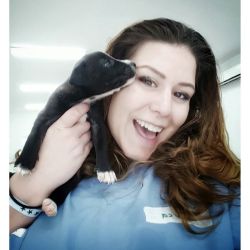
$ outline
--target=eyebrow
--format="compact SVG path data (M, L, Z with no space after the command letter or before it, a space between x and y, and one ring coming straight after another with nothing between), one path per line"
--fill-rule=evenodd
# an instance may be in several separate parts
M161 78L166 79L166 76L162 73L156 69L148 65L143 65L135 67L138 68L147 68L149 69L161 77ZM180 85L187 87L189 87L193 89L195 92L195 88L193 84L186 82L181 82Z
M143 65L141 66L137 66L137 68L148 68L149 69L158 75L162 78L164 79L167 77L162 73L160 72L156 69L148 65Z
M195 92L195 88L193 84L184 82L181 82L180 85L185 87L189 87L193 89Z

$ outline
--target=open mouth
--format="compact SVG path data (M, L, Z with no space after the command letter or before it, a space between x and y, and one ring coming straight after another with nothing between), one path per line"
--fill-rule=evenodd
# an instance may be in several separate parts
M139 134L144 138L150 140L155 140L157 136L163 129L163 128L152 124L152 123L147 122L142 120L136 119L134 119L133 122L136 129Z

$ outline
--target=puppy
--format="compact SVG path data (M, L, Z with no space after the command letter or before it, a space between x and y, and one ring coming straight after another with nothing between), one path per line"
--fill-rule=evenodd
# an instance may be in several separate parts
M102 52L94 52L83 57L75 66L69 79L64 83L58 87L49 99L45 107L39 114L35 121L31 131L21 153L15 162L15 166L21 174L27 174L33 169L38 159L39 150L47 130L64 112L74 105L84 100L91 102L88 118L91 124L92 135L92 139L96 155L96 163L97 177L99 181L107 183L112 183L116 181L116 175L110 168L107 149L106 130L104 122L103 105L101 99L113 93L130 84L134 81L135 73L135 64L127 60L118 60ZM69 192L76 186L79 181L75 175L67 182L55 190L50 196L57 204L61 204L64 200ZM55 215L56 211L56 206L51 199L46 199L43 203L43 210L49 215Z

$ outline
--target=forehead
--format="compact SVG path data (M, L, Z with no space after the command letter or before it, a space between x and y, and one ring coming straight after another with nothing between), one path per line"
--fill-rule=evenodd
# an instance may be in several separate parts
M135 62L137 66L144 65L148 65L154 67L168 77L173 76L179 78L178 80L181 81L195 82L196 62L195 58L189 49L189 48L184 45L175 44L171 44L164 42L149 41L140 45L130 59Z

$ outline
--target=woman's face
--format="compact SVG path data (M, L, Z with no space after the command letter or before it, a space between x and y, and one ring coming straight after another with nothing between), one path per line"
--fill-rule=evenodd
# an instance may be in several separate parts
M180 45L174 45L162 42L149 41L142 44L130 59L137 65L135 82L114 95L111 101L108 116L108 124L112 135L126 156L131 159L140 161L147 160L156 149L158 145L167 140L176 132L185 121L189 111L190 99L193 95L195 91L195 80L196 64L195 59L187 47Z

